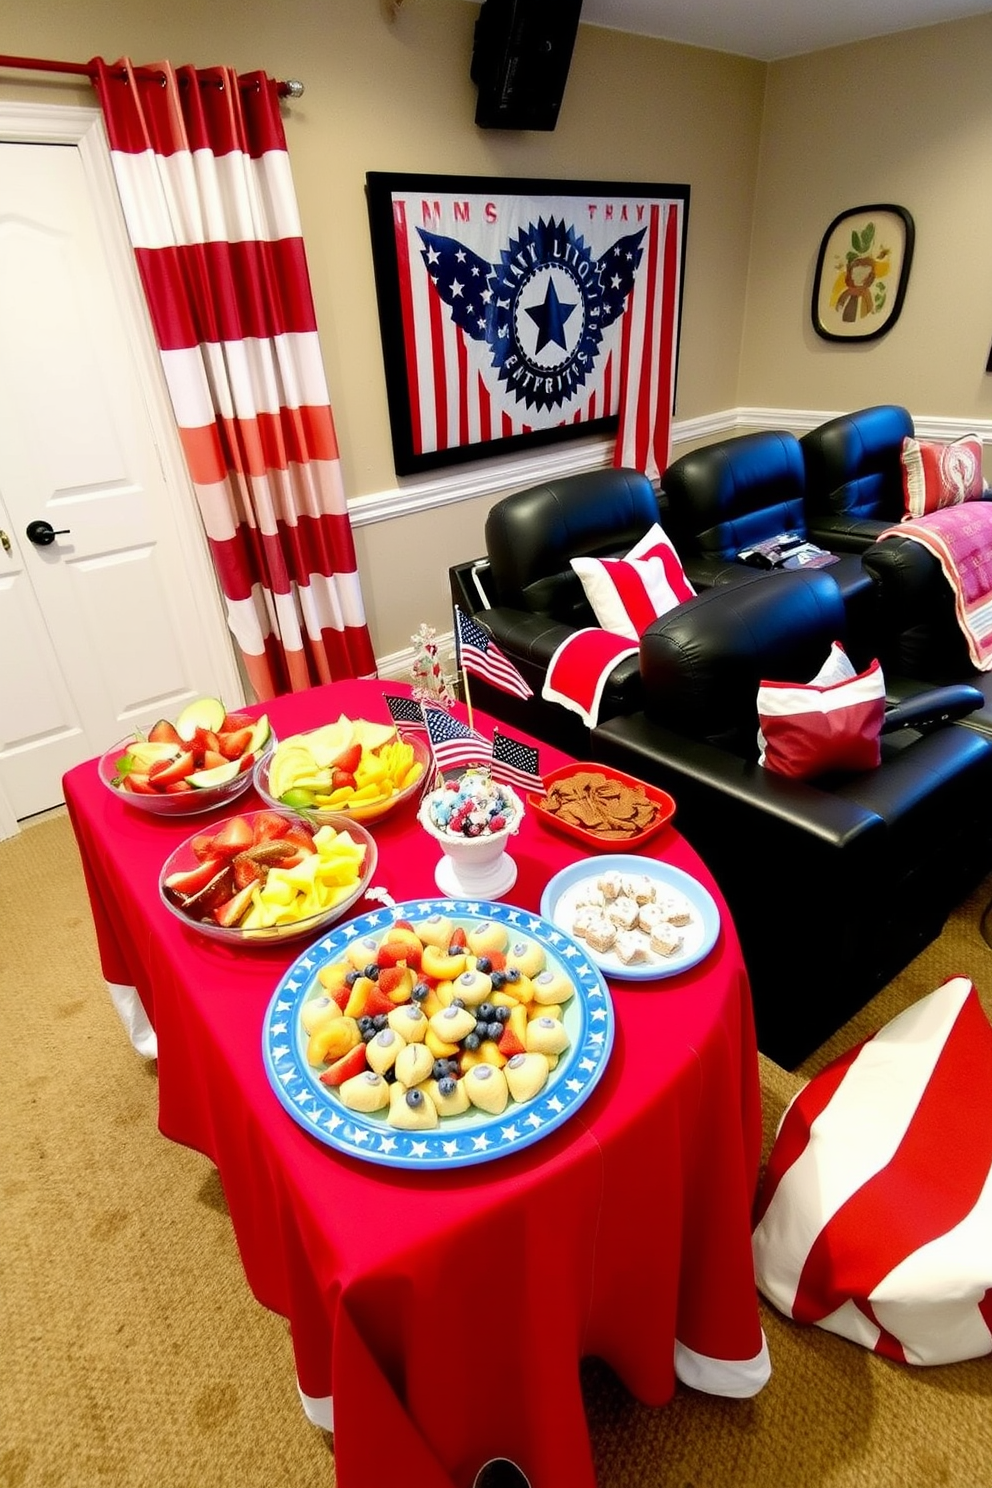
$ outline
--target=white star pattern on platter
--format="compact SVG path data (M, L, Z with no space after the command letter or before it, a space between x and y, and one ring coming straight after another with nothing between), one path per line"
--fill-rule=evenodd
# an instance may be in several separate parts
M437 899L391 904L338 926L298 958L275 990L263 1029L265 1064L273 1089L288 1113L320 1139L363 1160L410 1168L440 1168L484 1162L527 1147L564 1122L597 1084L613 1044L612 1004L601 972L567 933L541 917L511 905L480 900ZM438 1129L413 1135L385 1126L385 1115L341 1110L339 1092L320 1083L320 1070L309 1067L305 1055L307 1035L301 1031L300 1010L306 1001L327 996L316 975L326 966L348 957L348 947L361 938L375 943L395 920L416 922L430 918L503 922L512 936L536 940L564 967L577 992L564 1011L571 1044L541 1096L496 1116L473 1108L462 1117L443 1118Z

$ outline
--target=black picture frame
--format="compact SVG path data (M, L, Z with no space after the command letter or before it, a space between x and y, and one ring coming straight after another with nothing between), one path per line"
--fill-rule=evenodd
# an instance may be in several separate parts
M827 228L820 245L813 280L811 312L813 326L819 337L832 342L869 342L887 333L898 320L905 298L915 243L915 225L908 209L888 202L850 209L836 216Z
M617 367L597 403L590 368L593 341L597 355L616 343L629 297L622 274L608 294L589 288L595 271L602 288L604 255L635 237L643 245L653 206L675 215L661 217L677 240L673 359L677 371L690 188L686 185L629 182L368 172L366 190L381 342L395 471L404 475L617 430ZM528 284L545 292L542 314L554 300L559 319L541 324L532 353L550 359L539 377L521 354L514 363L497 342L496 310L480 310L471 329L467 311L453 296L463 293L455 271L432 280L427 259L436 246L442 266L460 262L491 294L489 305L512 303L504 318L511 341L532 329L537 312L523 305L522 285L513 279L513 257L530 255ZM568 317L583 329L566 348ZM646 248L634 267L623 271L635 277L649 258ZM571 304L555 294L553 277ZM622 296L624 311L616 312L616 297ZM554 263L541 253L557 253Z

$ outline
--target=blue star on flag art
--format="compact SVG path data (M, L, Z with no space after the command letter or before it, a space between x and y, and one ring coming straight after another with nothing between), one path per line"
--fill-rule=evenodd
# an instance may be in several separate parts
M425 187L390 191L408 400L410 454L414 464L479 445L619 417L615 462L657 475L668 463L688 188L580 183L547 195L527 191L545 183L507 182L521 190L503 194L499 182L465 182L461 191L455 178L424 178Z

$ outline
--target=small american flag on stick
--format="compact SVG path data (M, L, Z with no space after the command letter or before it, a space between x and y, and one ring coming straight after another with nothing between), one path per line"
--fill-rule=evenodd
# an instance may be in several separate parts
M399 695L386 695L385 700L391 717L399 734L427 731L423 708L415 698Z
M425 711L426 725L437 769L442 772L474 766L491 767L492 745L483 737L443 710L429 707Z
M520 792L535 792L544 793L544 782L538 770L539 752L537 748L527 745L495 731L493 736L491 769L493 778L510 786Z
M514 694L525 699L533 695L533 691L520 673L503 654L482 626L455 606L455 632L459 665L463 670L480 676L502 691Z

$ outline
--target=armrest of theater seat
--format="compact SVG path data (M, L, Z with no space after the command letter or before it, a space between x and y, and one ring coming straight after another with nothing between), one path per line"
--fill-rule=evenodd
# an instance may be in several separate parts
M887 708L882 726L883 734L908 727L924 733L966 717L985 705L985 699L979 688L964 683L926 690Z
M811 541L831 552L842 553L862 553L871 547L882 533L895 523L873 518L864 518L842 513L817 513L808 519L808 536Z
M502 607L495 607L477 612L474 618L484 626L510 661L517 665L531 687L539 694L549 665L555 652L568 636L575 633L572 627L529 612ZM642 696L639 658L636 653L618 663L611 673L607 686L609 697L619 706L627 705L632 709L640 706Z
M679 827L707 858L702 839L725 838L732 851L743 859L749 858L771 833L783 844L805 838L820 849L850 852L873 851L874 840L884 834L883 820L872 810L806 782L791 780L705 742L689 739L653 722L640 712L607 720L591 732L595 758L663 788L675 798Z

